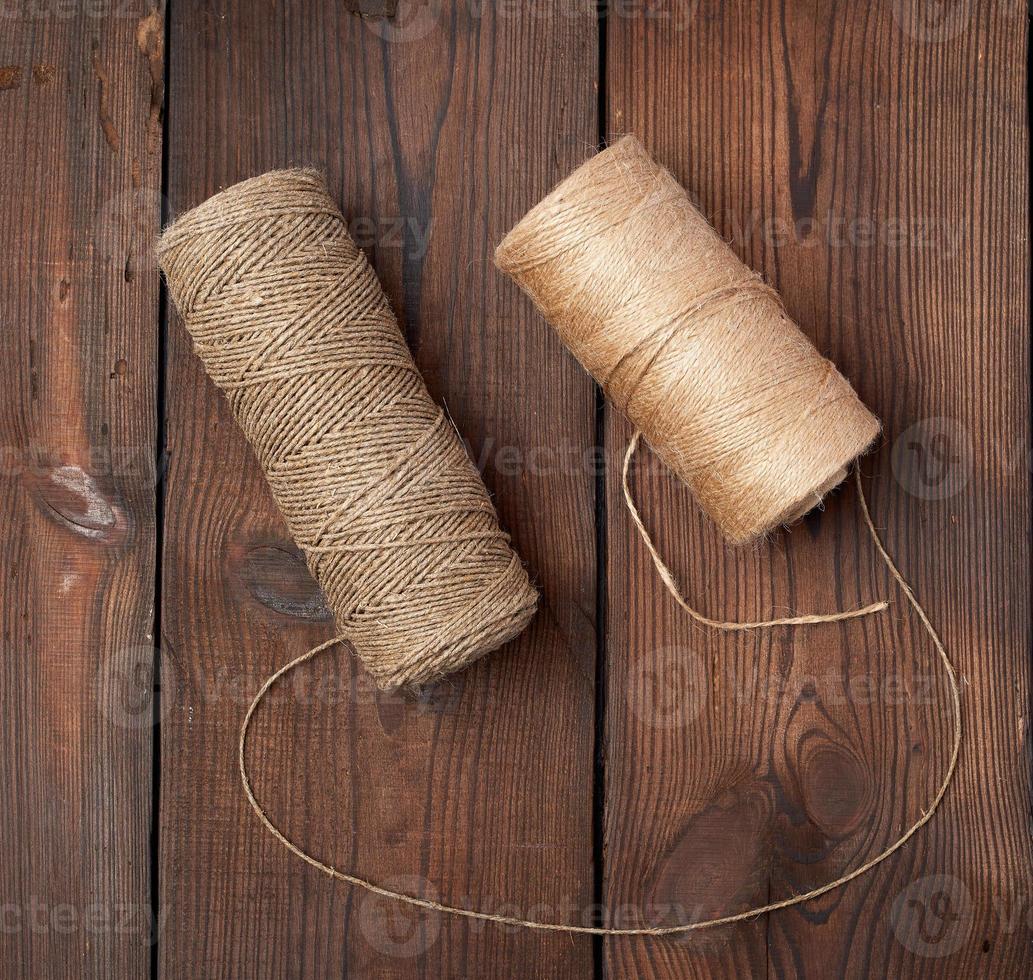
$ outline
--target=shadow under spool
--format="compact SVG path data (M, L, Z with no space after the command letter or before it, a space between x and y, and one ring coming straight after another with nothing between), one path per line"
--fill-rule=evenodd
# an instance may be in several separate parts
M534 615L538 596L500 526L488 494L454 427L429 395L372 269L350 235L318 172L281 170L234 185L181 217L164 233L158 253L172 296L210 377L225 392L236 418L255 451L292 536L326 595L340 630L382 689L423 683L462 668L518 634Z
M564 180L511 230L496 250L496 264L527 292L579 361L596 379L611 402L634 423L660 458L690 487L699 503L732 542L746 542L804 515L845 478L849 463L868 448L880 431L880 425L832 363L822 357L786 313L778 295L730 250L670 173L653 161L638 140L628 135L597 155Z

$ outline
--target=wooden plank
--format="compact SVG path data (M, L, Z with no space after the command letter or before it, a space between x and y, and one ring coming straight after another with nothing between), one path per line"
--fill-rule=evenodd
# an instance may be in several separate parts
M490 265L493 245L516 219L595 144L597 28L589 3L577 17L559 0L539 19L462 2L400 6L397 20L361 20L336 3L255 4L185 0L172 9L169 147L170 198L174 215L236 180L291 163L323 167L361 245L367 246L429 383L481 461L501 516L545 597L530 631L507 649L417 699L379 695L346 655L329 655L305 670L299 685L257 716L252 756L257 788L277 823L325 860L395 886L497 911L573 919L592 902L592 760L595 592L593 474L585 462L594 438L593 388L523 298ZM332 627L275 511L255 462L173 316L169 333L169 484L164 579L165 658L175 676L178 696L162 728L161 905L167 914L159 968L166 977L193 976L582 976L592 970L591 940L504 930L410 912L331 882L295 859L261 829L243 800L235 769L236 736L247 701L263 678L289 658L330 635Z
M1026 13L1023 4L797 4L700 2L626 7L609 22L607 86L609 133L635 132L683 181L743 258L777 285L804 331L838 363L885 424L885 442L864 462L875 520L941 632L963 676L966 736L956 781L936 818L907 849L853 885L802 908L678 940L607 943L606 970L612 976L1017 976L1029 974L1030 787L1027 737L1030 699L1028 176L1025 87ZM638 903L657 921L738 911L807 890L861 863L898 837L930 799L945 762L950 711L929 643L871 551L852 488L843 489L802 526L746 551L730 553L670 475L647 456L634 481L645 515L688 593L714 614L740 618L787 610L830 610L889 594L891 614L852 625L727 638L693 629L664 592L622 509L616 464L609 480L608 690L605 896L610 907ZM612 413L608 418L608 457L616 462L630 432Z
M7 373L0 389L0 565L3 575L0 705L3 778L0 782L1 976L34 978L147 975L153 935L149 883L155 522L155 411L158 278L150 246L160 221L162 59L162 13L135 5L120 11L18 3L0 8L0 233L6 257L0 268L0 357Z

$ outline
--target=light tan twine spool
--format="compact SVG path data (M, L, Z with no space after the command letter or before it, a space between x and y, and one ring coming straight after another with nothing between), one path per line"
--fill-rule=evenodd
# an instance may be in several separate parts
M820 355L786 313L778 295L741 262L705 219L670 173L655 163L636 138L627 136L586 162L529 212L505 238L496 251L496 263L528 293L574 355L596 379L611 402L634 423L660 458L689 486L704 509L732 542L746 542L806 513L846 476L849 465L879 434L879 424L834 366Z
M318 172L282 170L234 185L183 216L163 234L159 255L171 293L210 376L226 394L237 420L255 451L292 536L323 589L340 630L381 688L421 684L462 668L519 633L535 612L537 596L498 522L486 489L451 423L429 395L373 271L352 239Z
M524 289L607 396L637 427L624 459L623 486L627 509L669 593L701 625L727 630L829 623L869 615L887 608L883 600L852 610L745 622L721 621L699 611L682 595L646 529L631 492L630 468L641 435L693 492L699 503L732 542L743 543L803 516L846 476L849 464L873 442L880 425L832 363L821 357L787 314L778 295L738 259L694 205L673 176L654 161L635 137L626 136L579 167L513 227L496 250L496 263Z
M238 742L238 769L249 804L267 830L292 853L327 876L395 901L428 910L499 925L560 933L611 936L665 936L728 925L807 902L839 888L873 869L905 845L932 817L943 798L956 770L961 741L961 714L960 693L953 668L942 643L925 612L883 546L870 515L863 491L859 471L855 471L863 517L876 549L929 636L948 679L952 700L953 737L946 771L930 803L900 837L874 857L832 881L811 890L753 908L707 920L685 922L661 927L623 928L580 926L504 915L443 903L389 889L357 875L336 868L305 851L272 822L254 794L247 766L247 747L251 721L267 693L292 671L341 641L334 638L285 664L265 681L246 711ZM702 623L724 629L750 629L762 626L819 623L870 613L886 607L879 602L862 610L823 616L808 616L757 623L721 623L698 614L679 597L679 601ZM676 595L673 578L654 548L633 506L628 485L628 471L638 437L629 446L624 472L626 498L638 526L668 587ZM330 216L339 220L335 207L326 204L324 191L310 187L302 196L303 205L282 208L276 220L295 221L301 213L311 217L313 194ZM171 282L173 274L184 274L189 282L197 279L196 260L184 264L177 273L170 272L171 265L165 266ZM270 175L259 180L315 180L313 174ZM315 256L307 254L291 267L293 275L304 274L304 269ZM217 291L237 275L228 264L218 278ZM208 213L200 227L216 233L221 223ZM236 261L248 265L253 259L251 253L234 249ZM228 210L248 213L255 202L244 201ZM220 325L234 337L233 316L225 322ZM188 290L181 299L185 303L194 290ZM239 312L239 297L235 296L233 306ZM838 471L827 479L838 482ZM382 311L372 318L380 324ZM285 483L283 493L290 494L290 487ZM163 263L167 262L168 251L163 252ZM183 228L183 218L174 228ZM219 341L227 339L219 330ZM372 292L375 281L367 284ZM166 247L175 240L166 239ZM813 492L823 492L824 485ZM328 412L332 406L323 403ZM348 397L338 392L337 397Z

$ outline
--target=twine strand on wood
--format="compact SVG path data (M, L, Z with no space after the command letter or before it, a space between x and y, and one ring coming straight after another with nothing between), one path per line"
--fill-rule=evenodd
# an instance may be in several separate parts
M268 832L293 854L327 876L385 898L430 911L512 927L569 934L580 934L615 937L624 936L668 936L734 924L813 900L839 888L872 870L902 848L916 833L930 821L940 805L954 777L960 752L962 733L961 695L954 669L943 643L920 602L886 550L873 522L863 489L859 470L855 466L855 479L863 518L874 545L894 581L904 594L933 644L948 681L951 695L953 734L946 771L931 801L902 835L877 855L834 880L805 892L736 913L705 920L657 927L625 928L582 926L508 916L447 904L386 888L360 876L340 870L310 854L294 842L273 823L255 796L246 762L247 741L253 716L269 690L285 676L320 653L334 646L339 640L330 640L287 663L265 681L250 704L241 727L238 744L238 764L241 781L250 806Z
M278 171L233 185L180 218L163 234L159 255L172 295L208 373L224 393L255 452L292 537L323 590L341 632L382 689L426 683L469 664L519 633L534 614L538 597L498 521L483 483L451 422L428 393L372 268L347 233L345 222L316 171Z
M630 484L630 470L642 433L635 431L625 454L622 470L622 485L626 508L668 592L688 615L703 626L729 632L739 632L773 627L813 625L843 621L868 616L885 610L889 604L886 600L879 600L863 607L826 614L810 614L756 621L725 621L712 619L691 606L678 587L673 572L661 556L644 524L634 499Z

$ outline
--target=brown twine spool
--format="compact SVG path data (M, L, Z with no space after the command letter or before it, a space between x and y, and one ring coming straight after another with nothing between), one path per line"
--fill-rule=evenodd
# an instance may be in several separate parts
M485 487L448 418L430 398L372 269L352 239L318 172L281 171L238 183L181 217L162 237L159 256L171 293L210 377L226 394L239 423L255 451L292 536L325 593L340 630L381 688L420 684L464 667L519 633L535 612L537 596L499 524Z
M743 543L803 515L846 476L848 465L875 440L880 426L833 365L819 354L786 313L778 295L736 257L669 172L655 163L635 137L627 136L585 163L528 213L497 247L496 262L529 294L569 348L602 387L610 401L634 423L660 458L692 489L697 500L730 540Z
M414 405L429 413L421 422L428 440L437 439L440 426L373 275L344 229L316 174L284 172L245 182L198 207L165 233L160 257L177 303L211 374L226 391L245 432L250 436L293 533L333 604L364 587L359 576L326 582L335 555L351 569L365 561L367 568L408 545L407 532L431 556L447 540L447 560L457 544L470 574L434 582L428 605L395 622L395 632L452 636L463 623L456 649L463 652L434 657L429 675L425 663L408 658L400 664L381 646L386 637L375 631L377 656L364 661L390 684L397 678L434 676L458 668L519 631L533 612L536 597L499 531L482 485L464 452L461 460L442 439L441 501L445 505L432 534L405 496L382 502L389 511L393 502L397 523L389 516L353 527L353 535L328 536L338 546L324 550L322 534L336 527L351 500L366 515L381 491L389 495L410 469L404 449L389 439L390 450L372 444L386 432L392 437L414 424L402 419ZM863 875L902 848L932 818L953 778L961 744L960 688L940 636L882 544L855 471L864 522L887 568L931 639L950 686L953 731L948 767L930 803L889 847L839 878L802 893L722 917L647 928L590 927L515 917L442 903L380 886L352 873L339 870L307 852L273 824L255 797L246 762L250 723L267 692L289 673L341 641L333 638L294 659L268 677L248 707L238 738L238 768L250 806L266 829L292 853L325 875L383 897L436 912L505 926L592 936L669 936L736 923L828 894ZM853 422L825 455L842 461L813 484L795 468L781 484L760 479L769 500L764 507L749 507L750 520L736 521L733 510L720 506L711 511L744 539L742 529L791 518L841 479L840 470L877 435L878 427L848 386L825 361L813 411L824 415L832 399ZM700 622L724 629L831 622L884 609L885 603L827 616L806 616L758 623L722 623L695 613L677 592L630 499L628 471L638 436L631 442L624 469L626 500L666 585ZM506 582L506 588L488 588L492 639L477 644L465 630L475 568L489 582ZM700 470L692 484L701 498L721 501L710 493L713 485L742 488L750 465L720 467L721 480L712 484ZM652 362L664 363L666 343L679 332L674 322L644 343L652 351L638 370L649 374ZM407 398L376 414L374 404L397 384L408 379ZM781 489L807 484L810 488L782 510L771 505ZM615 283L620 277L635 285L642 271L629 264L605 272ZM440 632L441 620L427 612L437 601L460 612ZM815 378L810 355L787 339L785 349L801 357L801 375ZM640 420L659 442L666 428L654 412ZM370 485L368 469L379 466L392 490ZM703 298L726 309L735 306L730 292ZM472 558L469 548L492 542L491 559ZM345 425L339 431L327 419L340 418L366 430L364 438ZM718 465L742 454L715 446ZM345 464L363 459L365 483ZM771 299L754 280L745 285L758 298ZM583 220L599 223L605 201ZM339 486L331 476L336 465L348 474ZM764 465L753 473L770 478L779 469ZM397 472L388 462L392 452L405 458ZM360 533L373 533L373 548L362 548ZM627 391L629 415L635 401L636 380ZM340 439L359 456L343 458ZM350 639L355 619L342 617ZM632 362L640 359L634 349L627 351ZM483 518L472 533L473 515ZM721 362L731 371L734 359Z
M778 295L736 257L669 172L655 163L635 136L626 136L582 165L527 214L496 248L496 263L526 291L584 367L594 376L612 403L638 427L624 457L623 486L627 509L668 591L688 614L703 625L726 630L819 624L865 616L887 608L883 600L852 610L746 622L724 622L701 613L684 598L646 529L632 496L629 472L641 434L691 491L730 541L743 543L803 516L846 476L847 467L878 436L880 425L832 363L821 357L787 314Z

